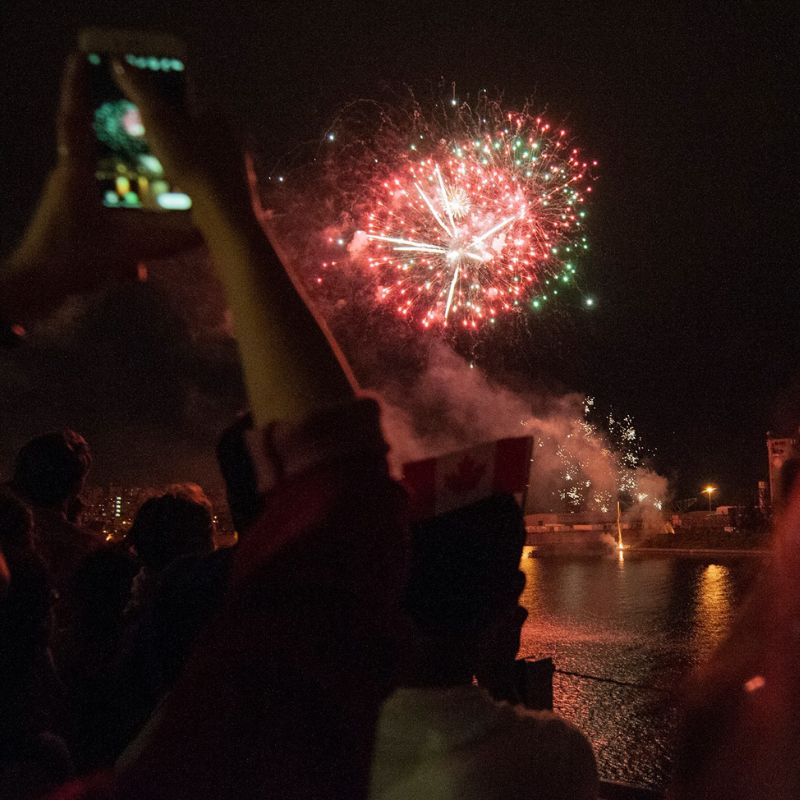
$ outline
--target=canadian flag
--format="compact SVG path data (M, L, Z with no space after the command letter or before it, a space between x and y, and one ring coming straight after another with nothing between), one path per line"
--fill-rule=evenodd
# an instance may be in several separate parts
M515 494L522 505L528 482L533 441L531 437L517 437L482 444L461 451L404 465L402 481L410 496L412 519L425 519L468 505L497 493Z

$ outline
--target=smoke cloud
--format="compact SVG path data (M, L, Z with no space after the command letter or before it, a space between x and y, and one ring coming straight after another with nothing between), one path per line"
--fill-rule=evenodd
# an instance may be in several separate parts
M626 467L625 453L617 451L604 433L585 419L586 398L577 392L558 396L519 392L492 381L484 372L461 357L443 342L438 341L428 350L426 363L415 380L396 380L391 375L373 376L373 388L384 398L384 425L387 438L392 448L390 456L395 467L405 462L436 456L475 444L500 438L529 435L535 439L527 503L528 512L586 510L613 513L618 493L627 491L628 514L633 517L656 515L667 494L667 480L643 466Z

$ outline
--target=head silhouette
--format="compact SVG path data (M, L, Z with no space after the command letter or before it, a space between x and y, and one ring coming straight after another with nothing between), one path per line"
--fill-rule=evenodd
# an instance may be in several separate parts
M12 487L21 497L34 506L53 508L62 507L80 493L91 464L91 454L86 439L68 428L35 437L22 447L16 456Z
M214 529L211 504L200 487L195 484L180 484L170 487L163 495L146 500L138 510L129 534L130 541L144 565L153 570L162 570L181 556L207 553L214 549L213 539Z
M511 495L495 495L462 508L416 523L412 527L412 552L409 578L404 599L405 609L417 627L427 634L453 636L479 633L496 615L516 605L525 580L518 568L525 536L522 512Z
M470 683L475 677L489 689L513 662L519 645L520 629L528 613L518 603L525 581L519 565L525 534L522 512L512 495L495 495L456 510L415 523L412 527L412 551L409 578L402 602L416 632L402 669L403 681L410 685L449 686Z

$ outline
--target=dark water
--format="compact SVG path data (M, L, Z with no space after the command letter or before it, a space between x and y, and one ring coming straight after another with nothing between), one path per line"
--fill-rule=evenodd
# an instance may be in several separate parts
M620 557L555 557L527 558L527 550L521 566L528 576L523 602L531 614L522 632L521 656L553 657L557 669L637 685L631 686L556 673L554 679L555 710L577 725L593 742L602 778L662 789L669 780L671 740L681 680L688 670L706 657L725 634L752 580L764 562L753 556L704 558L629 554Z

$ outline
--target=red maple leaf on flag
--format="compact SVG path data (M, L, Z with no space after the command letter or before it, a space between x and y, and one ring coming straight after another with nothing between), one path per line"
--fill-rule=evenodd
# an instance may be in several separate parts
M448 489L454 493L464 493L473 489L478 485L486 470L486 464L479 463L473 459L467 454L459 463L456 471L445 476L444 480L444 484Z

